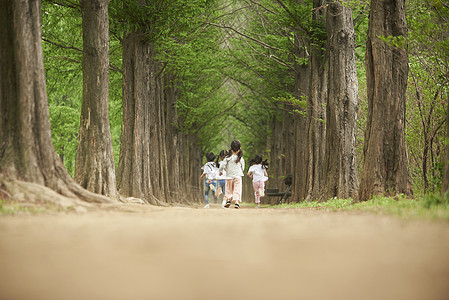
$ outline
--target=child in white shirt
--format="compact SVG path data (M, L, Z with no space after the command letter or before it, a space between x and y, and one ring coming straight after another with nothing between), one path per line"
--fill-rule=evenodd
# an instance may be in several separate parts
M265 181L269 180L267 172L268 164L267 160L263 161L261 156L257 155L256 154L255 158L250 161L251 166L248 171L247 176L253 179L253 186L255 198L255 202L258 208L260 207L260 197L264 197Z
M215 159L215 155L211 152L207 154L206 155L207 163L201 168L203 171L201 178L206 177L204 188L204 194L205 204L204 208L209 208L209 192L211 189L212 193L217 187L217 182L213 179L216 179L218 175L218 169L215 164L214 159Z
M244 175L245 162L243 158L243 152L241 148L241 144L239 140L235 140L231 142L231 148L228 153L227 157L225 157L220 165L219 172L221 175L225 170L227 178L226 181L225 194L224 198L226 201L225 208L229 208L232 202L236 209L240 208L239 204L242 200L241 201L242 185L242 178Z
M225 193L226 180L227 178L226 173L224 169L222 169L221 174L219 171L219 174L217 178L217 188L215 194L215 198L217 198L218 199L220 195L223 195L222 207L224 207L226 203L226 200L224 199ZM216 163L217 166L221 166L224 162L223 163L223 159L227 156L228 152L227 150L222 150L217 158Z

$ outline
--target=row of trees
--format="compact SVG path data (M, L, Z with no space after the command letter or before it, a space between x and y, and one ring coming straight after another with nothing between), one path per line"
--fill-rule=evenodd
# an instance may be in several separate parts
M98 86L100 75L96 73L100 68L84 58L93 52L103 64L103 71L106 75L110 63L98 55L98 50L107 43L109 36L107 10L108 1L87 4L81 1L80 5L83 23L83 104L74 178L86 189L114 197L116 189L122 196L142 199L146 202L155 204L175 202L186 202L192 199L184 196L188 193L198 195L192 187L200 188L199 178L201 162L201 154L198 143L196 118L190 125L182 118L191 119L188 114L195 103L186 103L188 110L184 113L178 109L178 81L184 81L188 75L177 71L183 68L189 69L186 62L180 62L178 56L181 51L194 47L205 46L207 40L213 44L207 46L210 52L215 50L211 31L204 32L201 27L203 19L212 18L210 4L206 1L179 1L171 3L164 1L143 3L138 1L113 1L109 4L113 13L111 20L122 50L121 66L122 84L122 120L120 144L120 152L115 181L111 138L108 136L107 91L103 94L104 104L103 109L94 103L86 101L90 96L94 102L102 98L100 94L95 95L93 87L88 88L88 82ZM106 35L95 45L86 45L88 30L97 37L101 34ZM89 24L89 14L92 21L102 27L95 30L95 24ZM108 76L104 76L103 84L108 85ZM104 57L108 58L109 52L105 48ZM103 138L104 144L95 140L99 138ZM96 131L95 127L107 129ZM100 189L103 184L108 189ZM187 53L180 58L186 59ZM190 97L183 98L191 101ZM99 158L92 154L97 153Z
M54 196L50 191L25 192L21 181L38 183L72 199L80 198L87 201L109 202L119 196L140 198L149 203L188 201L186 186L198 187L201 162L197 133L203 124L188 115L197 103L190 97L184 97L185 110L179 108L178 98L180 93L189 93L187 89L177 90L177 81L194 75L176 71L183 66L176 56L183 50L188 54L189 48L198 46L194 38L201 35L203 45L209 38L208 53L218 50L211 41L216 38L211 31L204 32L200 27L203 18L212 18L208 1L147 2L129 1L98 1L45 1L43 11L39 1L20 1L2 2L2 85L1 94L3 147L1 165L3 193L13 197L23 193L28 198L50 198ZM76 81L76 75L81 59L82 81L82 99L79 133L74 135L64 130L53 130L64 148L75 136L78 140L76 154L73 181L52 146L41 43L41 11L44 12L44 41L55 56L44 56L51 61L47 65L49 85L56 93L61 92L60 86L66 86L61 96L54 99L62 105L55 105L54 127L65 123L64 108L76 108L68 84L70 79ZM122 84L122 114L120 148L117 169L114 163L113 144L109 119L109 70L120 73ZM111 31L122 51L119 66L110 59L109 40ZM81 45L65 41L72 33L82 33ZM73 159L61 154L62 159L71 166ZM216 74L211 74L207 80L217 79ZM66 49L70 55L57 55ZM71 63L55 68L60 62ZM66 72L67 77L58 77Z
M423 0L413 0L410 6L413 12L408 22L413 30L408 36L404 5L402 1L374 0L370 3L290 0L192 1L44 1L42 9L39 2L17 0L2 4L1 67L2 150L0 154L0 173L3 193L15 196L27 193L52 198L51 193L33 192L22 181L38 183L68 197L103 202L118 198L135 197L150 203L187 202L194 198L201 199L199 176L203 153L225 149L231 139L241 138L247 158L256 153L270 155L270 184L277 185L284 175L293 173L295 201L341 197L365 200L376 194L412 194L411 184L408 167L419 170L426 189L432 188L428 173L441 160L446 109L444 102L447 98L447 28L447 7L443 3L431 6ZM54 145L66 168L62 164L50 142L50 119ZM422 26L425 20L433 20L436 27L431 29ZM41 10L44 46L41 50L40 19ZM426 44L425 33L436 40ZM409 80L413 79L413 89L406 89ZM406 105L417 107L406 114ZM406 124L415 130L406 135ZM48 114L46 85L51 109ZM407 156L406 144L412 155L411 161Z
M396 121L404 118L406 100L402 96L406 86L407 73L396 72L398 78L393 80L387 76L392 72L387 67L398 68L407 61L391 63L394 49L388 46L386 42L379 40L378 36L404 36L404 29L395 32L384 25L404 22L404 9L398 9L403 15L389 15L393 7L380 10L372 10L367 43L367 56L376 57L379 61L368 60L367 69L380 65L384 67L369 71L372 78L368 79L370 109L365 144L365 158L361 177L360 196L356 194L359 190L359 181L356 148L356 136L358 105L358 81L356 67L356 39L352 7L347 3L316 0L311 2L291 1L245 1L251 10L254 21L245 30L251 31L259 37L251 46L250 56L252 61L259 61L259 65L254 68L249 60L245 62L249 73L255 73L273 87L270 91L263 86L261 95L269 91L268 96L282 101L273 107L274 115L282 116L271 121L272 131L270 150L274 179L286 174L294 174L294 200L328 199L332 197L368 199L374 194L390 192L411 194L407 172L398 172L398 165L408 168L405 159L404 128ZM367 3L358 3L355 7L359 15L357 22L363 22ZM383 145L390 143L395 139L402 140L390 148L382 149ZM250 91L261 90L257 82L250 87ZM388 110L391 120L384 119L384 112L378 109ZM378 80L383 80L382 87L384 91L375 91L379 86ZM391 110L389 102L398 104L397 110ZM373 1L371 5L383 5L384 1ZM397 184L399 177L409 188ZM387 134L392 125L399 128ZM267 61L276 66L266 69ZM395 163L385 161L385 157L391 157ZM389 101L378 105L372 104L379 101ZM374 13L386 13L385 17ZM405 52L397 51L396 56Z
M406 4L400 1L343 2L319 1L248 1L243 2L248 9L245 13L252 21L234 30L234 54L238 48L241 53L236 61L246 70L238 81L246 82L248 89L247 95L255 94L261 98L281 100L271 106L273 118L269 126L272 131L272 137L266 149L274 167L271 171L275 180L289 173L294 175L294 201L317 199L326 200L332 197L353 198L364 201L375 194L395 195L400 194L412 195L412 183L418 191L435 191L441 183L445 149L444 143L448 93L447 86L447 21L448 6L441 2L410 1ZM248 34L255 38L248 41Z

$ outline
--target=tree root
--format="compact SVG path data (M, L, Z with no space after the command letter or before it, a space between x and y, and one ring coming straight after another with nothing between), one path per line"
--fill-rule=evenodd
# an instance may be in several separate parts
M92 204L81 200L76 197L70 197L62 195L47 187L36 183L28 182L17 180L1 180L2 190L2 196L6 199L23 203L40 204L52 204L61 208L78 207L89 208L93 206Z

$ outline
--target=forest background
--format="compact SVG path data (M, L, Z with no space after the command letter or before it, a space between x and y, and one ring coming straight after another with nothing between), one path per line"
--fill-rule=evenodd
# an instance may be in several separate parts
M150 203L202 201L202 185L199 179L205 154L229 148L230 141L237 138L242 142L245 160L249 161L257 153L270 160L269 187L284 189L283 180L287 174L293 174L294 188L290 201L326 199L343 196L326 192L325 168L332 161L326 154L326 131L331 132L327 113L329 89L325 73L336 66L329 63L331 44L326 19L330 13L349 13L355 34L356 100L354 114L356 177L362 172L365 137L369 107L366 69L368 28L370 8L370 1L347 1L334 11L329 1L254 1L250 0L230 1L183 0L175 1L109 1L109 120L115 167L117 172L117 188L122 196L141 198ZM415 194L441 191L446 148L449 67L449 7L443 1L411 0L405 3L407 34L403 36L378 36L388 47L400 49L407 54L409 68L406 93L405 140L410 187ZM44 60L53 144L69 173L76 178L76 157L79 150L80 121L82 116L83 80L83 33L81 8L77 1L60 1L42 2L42 31ZM146 133L153 148L145 150L152 170L141 170L125 158L125 152L137 152L131 145L139 142L123 141L136 133L123 133L125 120L130 120L126 112L126 92L130 88L123 78L133 69L135 90L129 93L142 97L142 110L154 116L148 120ZM252 191L247 179L244 195L251 201ZM142 44L127 53L134 37ZM138 95L139 83L141 90L148 91L149 99ZM149 187L135 181L146 181L145 172L149 174ZM128 181L133 171L138 178L132 183ZM317 133L312 143L310 133L314 128ZM139 72L146 74L140 82L136 77ZM310 153L313 144L318 155ZM319 88L314 84L321 75ZM316 180L307 180L308 176L317 176ZM319 90L319 96L310 92ZM140 63L143 71L137 70ZM312 161L315 166L306 166Z

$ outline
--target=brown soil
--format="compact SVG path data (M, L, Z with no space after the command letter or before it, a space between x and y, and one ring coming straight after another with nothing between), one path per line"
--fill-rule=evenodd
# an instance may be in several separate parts
M0 217L0 299L248 299L426 299L449 299L449 225L445 223L400 220L394 217L296 209L224 209L214 206L210 209L152 207L147 205L128 204L102 206L101 210L67 214L8 216Z

